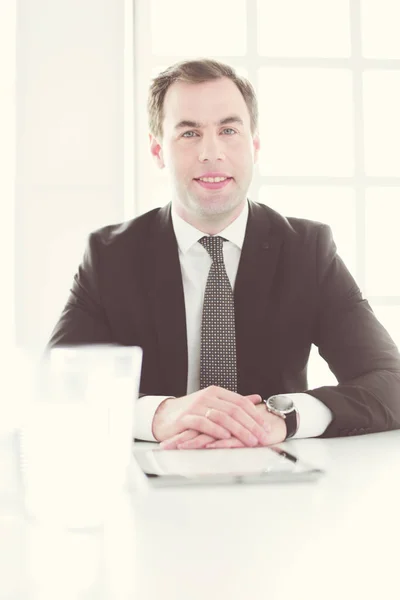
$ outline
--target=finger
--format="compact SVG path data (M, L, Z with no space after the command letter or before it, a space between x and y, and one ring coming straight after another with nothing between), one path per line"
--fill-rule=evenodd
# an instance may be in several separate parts
M216 441L215 438L205 434L199 434L197 437L190 440L182 443L178 445L178 449L200 449L205 448L207 444Z
M258 394L254 394L247 396L243 396L222 388L216 388L217 390L221 390L221 392L216 393L216 398L220 399L224 401L240 407L246 412L258 423L263 427L264 421L262 416L254 406L262 402L261 396ZM214 405L209 402L208 401L209 406Z
M253 395L249 396L244 397L249 399L252 405L246 404L246 412L263 427L265 427L265 422L264 418L256 407L257 406L262 403L261 396L257 395Z
M249 418L248 415L240 414L238 407L235 408L232 416L224 412L213 409L207 418L218 423L231 432L231 435L241 441L245 446L254 447L261 443L264 445L268 440L266 433L260 426ZM247 419L250 421L248 424ZM242 424L243 421L246 424Z
M235 438L232 438L228 440L217 440L206 445L205 447L206 449L229 448L238 448L245 447L244 444Z
M178 443L182 443L190 440L197 437L199 435L198 431L192 429L188 429L167 439L160 443L160 449L176 449L178 444Z
M262 415L255 409L254 405L251 405L257 416L257 421L238 405L218 399L216 399L212 402L212 406L206 412L208 419L228 430L233 436L239 439L247 446L263 445L269 443L269 438L267 434L268 425L262 420L260 425L259 418L263 419ZM198 406L193 409L197 412L204 411L203 407Z
M222 426L212 421L203 414L184 414L179 420L181 426L185 429L191 429L195 430L199 433L202 433L210 436L216 439L227 439L231 437L230 432Z
M256 394L249 397L242 396L220 388L216 388L217 390L221 389L222 393L221 396L224 396L224 392L228 392L229 394L233 394L234 401L231 401L221 398L218 394L206 396L190 408L190 414L195 414L202 416L206 414L209 408L216 408L227 413L232 415L234 413L234 409L239 408L243 413L247 413L252 420L260 426L257 430L259 435L262 435L262 431L265 431L265 426L266 428L264 417L256 407L254 403L261 404L257 401L262 397ZM248 425L250 422L248 419L247 421Z
M231 391L221 387L215 386L210 386L204 390L207 394L207 396L212 398L217 397L226 401L241 405L250 403L249 401L253 404L258 404L262 402L262 398L259 394L255 394L243 395Z
M261 403L262 401L262 399L260 395L258 394L250 394L252 395L244 396L244 397L250 400L253 404L257 405Z

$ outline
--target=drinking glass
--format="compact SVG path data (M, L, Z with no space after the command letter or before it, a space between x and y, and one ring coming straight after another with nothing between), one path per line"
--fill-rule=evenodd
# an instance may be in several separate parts
M134 436L134 406L138 393L141 368L142 350L138 347L106 345L60 347L50 350L36 368L36 374L31 397L26 407L20 430L20 458L26 510L28 515L42 522L56 524L69 528L102 527L108 510L112 510L113 499L125 489Z

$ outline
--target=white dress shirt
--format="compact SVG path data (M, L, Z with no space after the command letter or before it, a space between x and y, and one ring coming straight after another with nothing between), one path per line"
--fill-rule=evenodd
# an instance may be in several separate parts
M188 349L188 368L187 395L199 390L200 372L200 350L202 307L207 278L212 260L208 252L198 241L205 234L186 222L177 215L176 211L172 208L172 222L178 246L184 293ZM315 437L323 433L332 420L332 413L328 407L316 398L304 393L290 394L300 414L300 426L293 438ZM218 234L229 240L223 244L223 252L226 271L233 290L234 288L248 217L248 202L234 222ZM159 405L167 396L143 396L136 401L135 408L134 429L136 438L148 441L156 441L152 433L152 425L153 417Z

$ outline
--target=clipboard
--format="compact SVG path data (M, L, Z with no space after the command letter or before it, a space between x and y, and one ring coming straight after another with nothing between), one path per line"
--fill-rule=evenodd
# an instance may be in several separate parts
M183 487L197 485L227 485L289 483L311 481L317 481L325 472L301 460L291 452L276 446L249 448L221 449L187 450L164 450L157 447L153 449L143 448L137 448L133 447L133 472L136 482L148 489L154 488L177 487Z

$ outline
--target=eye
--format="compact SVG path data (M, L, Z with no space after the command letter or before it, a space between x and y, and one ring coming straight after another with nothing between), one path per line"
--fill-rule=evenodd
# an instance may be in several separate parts
M197 133L193 131L187 131L182 134L182 137L194 137L191 135L186 135L189 134L193 134L197 135Z
M234 129L230 128L226 128L222 130L224 131L222 132L228 132L226 131L232 132L228 135L231 135L237 132Z

